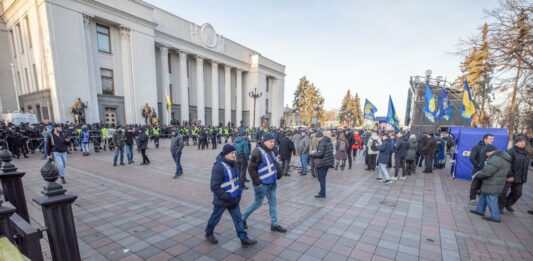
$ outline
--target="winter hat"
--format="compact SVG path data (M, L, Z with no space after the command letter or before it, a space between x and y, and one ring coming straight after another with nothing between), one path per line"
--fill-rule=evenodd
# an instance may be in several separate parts
M229 144L226 144L223 146L222 155L225 156L230 153L235 151L235 147L233 145Z
M415 139L416 141L416 135L415 134L411 134L409 138L410 139Z
M318 138L324 137L324 135L323 131L319 130L317 132L316 130L315 137Z
M486 146L484 150L484 152L485 154L493 151L496 151L497 149L494 145L490 144Z
M515 144L522 141L526 141L526 139L524 135L520 134L516 136L513 140L513 144Z
M265 133L262 137L262 142L264 142L270 140L274 140L275 138L275 136L271 133Z

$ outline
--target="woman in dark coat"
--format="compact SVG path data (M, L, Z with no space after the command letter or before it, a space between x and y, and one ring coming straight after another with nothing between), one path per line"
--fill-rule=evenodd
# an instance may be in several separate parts
M344 170L345 165L348 155L347 153L348 149L348 142L346 141L346 137L344 133L345 132L341 132L335 146L336 152L336 157L335 155L336 161L335 170L339 170L338 169L340 163L341 170Z

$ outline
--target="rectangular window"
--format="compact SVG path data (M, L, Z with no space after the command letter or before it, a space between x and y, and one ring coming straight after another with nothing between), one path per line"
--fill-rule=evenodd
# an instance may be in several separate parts
M28 15L27 17L26 15L25 20L26 28L27 32L28 42L28 48L32 48L32 40L30 27Z
M43 107L41 108L42 112L42 117L43 121L49 120L49 116L48 107Z
M22 34L21 30L20 23L16 25L18 35L19 39L18 38L20 45L21 49L21 53L24 53L24 46L22 38Z
M173 88L172 84L170 84L169 87L169 92L170 98L172 102L173 103L174 103L173 92L172 88Z
M30 84L28 73L28 72L27 68L24 68L26 83L28 87L28 90L30 90L29 92L31 92Z
M36 90L39 90L39 87L37 73L36 66L37 65L33 64L33 74L34 82Z
M171 67L172 62L171 57L172 57L170 51L168 54L168 69L169 73L172 73L172 65Z
M15 44L15 40L13 30L8 31L10 32L11 43L12 45L13 51L12 49L13 53L13 56L16 57L17 55L17 49Z
M113 71L108 69L100 68L101 80L102 89L102 93L106 95L115 95L114 89L113 72Z
M100 52L111 53L110 38L110 28L107 26L96 24L97 34L98 49Z
M269 80L270 79L266 78L266 92L269 92Z
M266 103L265 101L266 105L265 103L266 109L266 113L269 113L268 107L269 101L269 99L266 99Z

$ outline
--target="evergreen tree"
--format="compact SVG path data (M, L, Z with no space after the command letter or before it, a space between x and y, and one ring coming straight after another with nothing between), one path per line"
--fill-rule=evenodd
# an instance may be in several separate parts
M362 111L360 98L358 95L358 93L356 93L354 100L354 118L355 126L361 126L363 123L363 115Z
M293 105L294 109L299 115L301 120L304 125L311 125L313 118L317 118L318 122L325 120L325 112L323 109L324 99L320 93L319 89L313 84L308 81L304 75L300 80L296 90L294 94Z

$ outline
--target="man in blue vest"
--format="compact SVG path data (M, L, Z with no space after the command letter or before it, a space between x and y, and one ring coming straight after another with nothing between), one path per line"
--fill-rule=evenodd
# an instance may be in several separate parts
M243 225L243 221L241 215L239 203L241 198L242 191L239 186L239 173L237 168L235 148L229 144L225 144L222 151L218 156L212 170L211 181L211 190L214 195L213 202L214 208L205 230L205 234L206 240L213 244L217 244L218 242L214 236L214 229L220 220L225 210L228 210L233 220L237 234L240 240L243 248L256 244L257 241L249 239Z
M253 212L261 206L265 196L267 197L269 205L269 211L271 219L271 231L285 233L286 229L279 225L277 217L277 209L276 191L277 185L276 181L282 177L281 168L275 158L273 151L275 143L275 136L271 133L266 133L262 135L262 142L252 151L248 167L249 174L254 185L254 202L244 211L243 220L244 228L247 229L246 220Z

